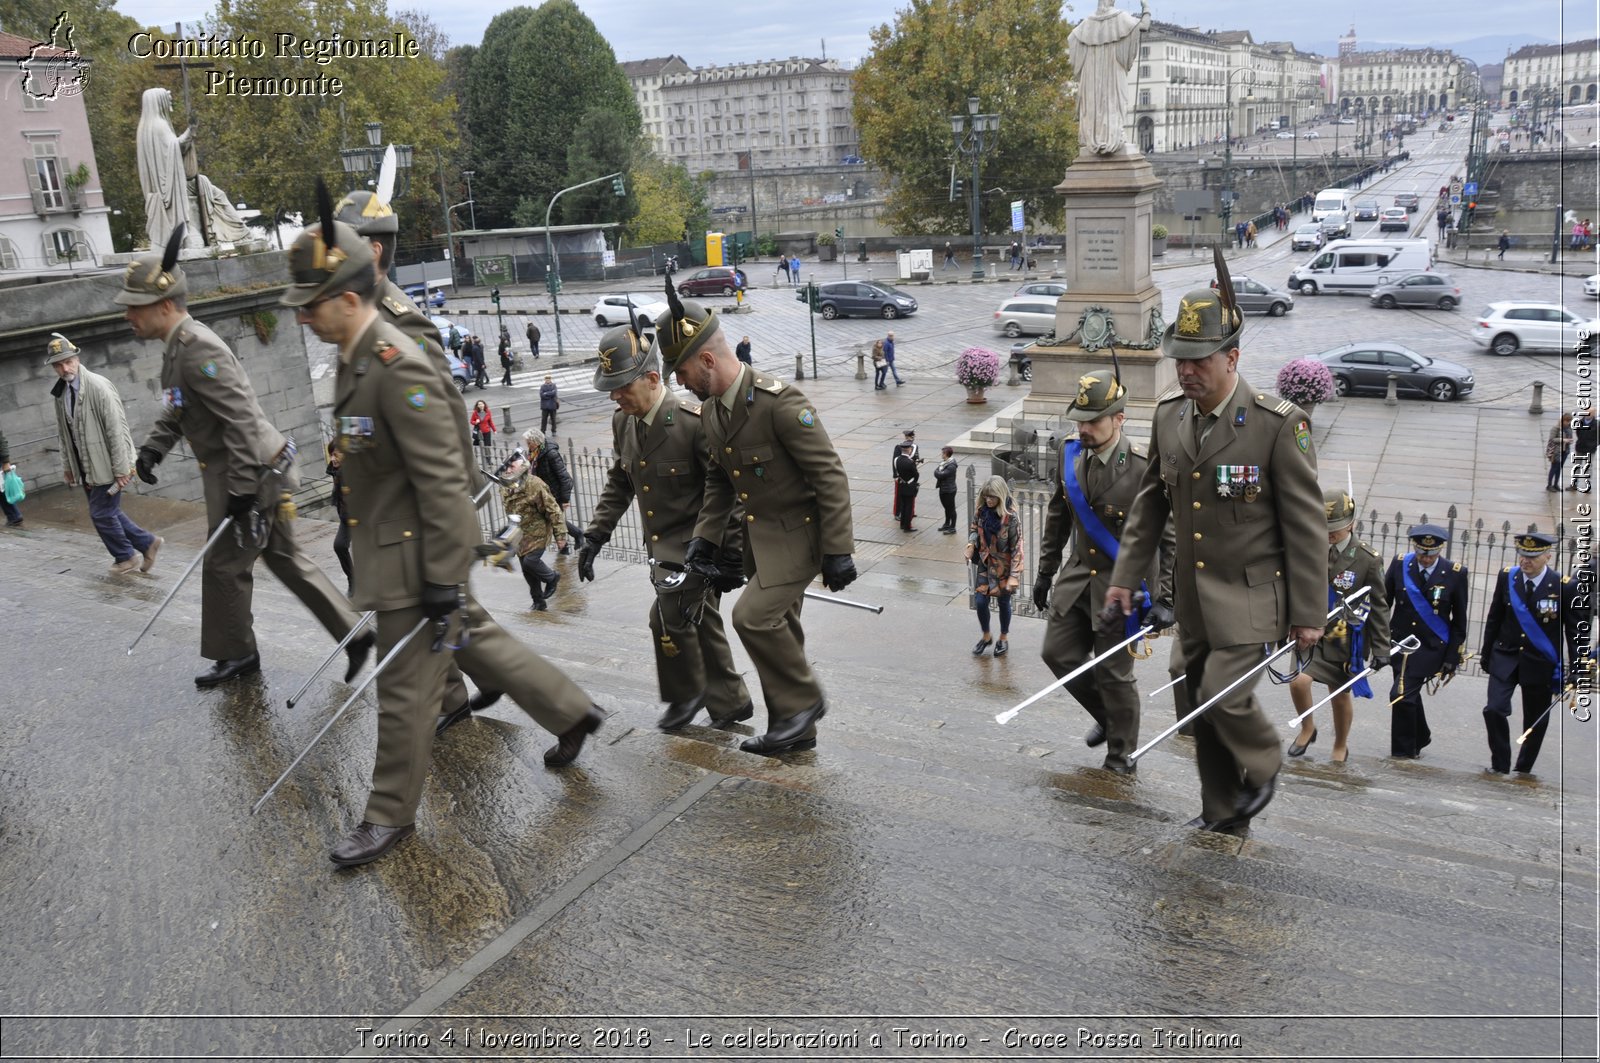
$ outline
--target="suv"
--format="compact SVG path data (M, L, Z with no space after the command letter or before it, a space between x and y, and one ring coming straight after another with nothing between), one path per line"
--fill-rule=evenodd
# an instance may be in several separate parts
M994 313L994 326L997 333L1013 338L1023 335L1046 335L1054 332L1056 327L1057 297L1045 296L1024 296L1006 299Z
M1410 225L1408 212L1404 207L1397 206L1383 209L1379 224L1379 232L1393 231L1408 232Z
M653 331L655 321L670 309L659 295L634 294L602 296L590 312L599 327L605 328L613 324L628 324L628 305L631 298L634 315L640 329Z
M742 278L734 267L726 266L701 268L677 284L679 295L692 296L713 294L732 295L743 286Z
M1600 321L1585 319L1556 304L1528 302L1499 302L1489 304L1479 315L1471 335L1474 342L1499 356L1508 356L1523 348L1575 353L1592 348L1596 331L1600 329Z
M915 313L918 307L916 300L906 293L890 285L864 282L839 281L817 285L815 307L825 319L853 316L880 316L886 320ZM806 301L810 289L802 289L797 296L798 301Z
M1394 206L1406 208L1408 212L1416 212L1419 208L1419 197L1413 193L1400 193L1395 195L1393 200Z

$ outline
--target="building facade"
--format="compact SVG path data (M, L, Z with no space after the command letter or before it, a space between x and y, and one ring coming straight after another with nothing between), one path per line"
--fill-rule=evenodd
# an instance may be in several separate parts
M1472 82L1468 98L1476 93L1476 66L1445 49L1425 48L1407 48L1376 51L1356 51L1341 56L1338 65L1336 108L1341 115L1424 115L1458 106L1468 79Z
M70 66L63 61L70 53L0 31L0 155L13 159L12 163L0 158L0 275L39 273L95 266L113 250L108 211L102 191L82 95L71 82L77 68L88 65L73 52Z
M1502 108L1528 104L1565 105L1596 102L1600 84L1600 65L1597 60L1600 38L1562 44L1526 46L1509 54L1505 60L1498 99Z
M691 68L680 56L671 56L624 62L620 64L631 85L642 119L642 131L649 137L655 153L663 158L667 156L666 121L663 115L661 91L662 79L667 76L688 73Z

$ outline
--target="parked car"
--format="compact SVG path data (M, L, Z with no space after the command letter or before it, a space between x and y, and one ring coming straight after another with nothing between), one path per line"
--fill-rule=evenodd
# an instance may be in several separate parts
M1291 131L1280 131L1275 134L1275 139L1285 140L1286 139L1291 140L1295 139L1295 134Z
M918 307L917 301L904 291L887 284L849 281L823 283L817 287L817 310L826 319L854 316L878 316L889 319L914 314ZM802 290L796 295L800 301L805 302L809 292Z
M440 308L446 304L446 298L442 289L436 288L428 290L425 285L419 283L406 286L402 289L407 296L420 305L427 307Z
M1600 321L1585 319L1557 304L1507 301L1489 304L1479 315L1471 335L1474 342L1499 356L1508 356L1523 348L1577 353L1581 349L1591 349L1596 331L1600 329Z
M1433 272L1415 272L1378 285L1369 295L1370 304L1387 310L1400 306L1419 307L1435 307L1442 310L1453 310L1461 301L1460 289L1448 274Z
M1409 213L1405 208L1396 206L1384 209L1379 219L1379 232L1390 231L1396 231L1405 232L1410 228Z
M1402 207L1406 208L1408 212L1414 212L1418 210L1420 202L1418 196L1413 193L1399 193L1394 196L1394 205L1398 207Z
M1245 275L1234 275L1232 279L1237 303L1242 312L1264 312L1272 316L1282 316L1294 308L1293 297L1288 292L1272 288ZM1210 286L1215 290L1217 281L1212 280Z
M1600 274L1596 274L1585 279L1583 286L1583 291L1584 295L1595 298L1600 298Z
M1056 298L1035 296L1006 299L994 313L994 325L997 333L1013 338L1023 335L1042 335L1054 332L1056 324Z
M842 158L841 165L860 165L864 164L863 158L858 155L852 154Z
M1351 234L1351 224L1348 216L1345 212L1335 211L1325 215L1320 223L1321 231L1325 240L1348 238Z
M1302 138L1307 140L1320 139L1321 135L1319 131L1315 130L1310 130L1302 134Z
M1064 281L1041 281L1039 282L1030 282L1021 286L1013 293L1014 297L1027 296L1046 296L1052 298L1057 298L1067 292L1068 286Z
M700 269L678 283L679 294L685 296L707 295L711 294L732 295L742 286L737 271L732 266L717 266Z
M1379 207L1375 198L1363 198L1355 201L1353 211L1354 221L1360 221L1378 220L1379 215Z
M1366 342L1358 341L1344 344L1314 356L1325 364L1333 376L1336 392L1339 396L1361 394L1386 394L1389 373L1397 374L1397 394L1423 396L1439 401L1449 401L1469 394L1474 388L1474 376L1467 367L1445 360L1428 357L1400 344L1383 341Z
M615 324L626 324L628 320L628 304L631 299L635 315L641 329L653 329L655 320L670 309L660 296L635 293L603 296L597 301L591 312L596 324L602 328Z
M1291 244L1292 250L1313 250L1320 249L1325 242L1320 223L1307 223L1296 228L1291 237Z
M461 332L464 339L469 330L465 329L447 317L431 316L430 320L439 331L446 358L449 364L452 379L459 392L465 392L473 374L465 362L449 345L448 336L453 325Z

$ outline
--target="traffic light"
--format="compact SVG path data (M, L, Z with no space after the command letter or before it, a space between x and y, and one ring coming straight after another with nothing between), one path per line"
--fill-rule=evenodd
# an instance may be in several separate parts
M958 178L952 179L950 194L950 201L955 202L960 200L963 196L964 183L962 179Z
M836 239L842 241L844 237L844 230L842 226L835 228L834 232Z
M499 287L495 287L491 289L491 301L498 307L501 301Z
M559 294L563 291L562 283L559 277L551 271L547 271L546 281L548 290L553 294Z
M620 174L612 180L614 194L618 197L624 197L626 194L624 179Z
M801 301L807 303L810 309L814 311L818 308L817 290L814 282L807 282L800 290L797 294L797 301Z

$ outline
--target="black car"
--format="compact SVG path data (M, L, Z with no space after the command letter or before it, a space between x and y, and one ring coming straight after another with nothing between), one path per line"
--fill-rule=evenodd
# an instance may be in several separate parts
M1355 202L1353 212L1354 220L1359 221L1377 220L1379 215L1379 207L1375 198L1363 198Z
M914 313L918 307L917 301L906 293L889 285L863 282L840 281L816 285L814 308L826 319L851 316L879 316L887 320ZM811 290L808 286L797 294L798 301L806 301Z
M1389 373L1397 374L1397 394L1424 397L1446 402L1464 396L1473 390L1474 380L1471 370L1459 364L1426 356L1400 344L1384 341L1358 342L1345 344L1317 355L1333 376L1337 395L1386 394Z

